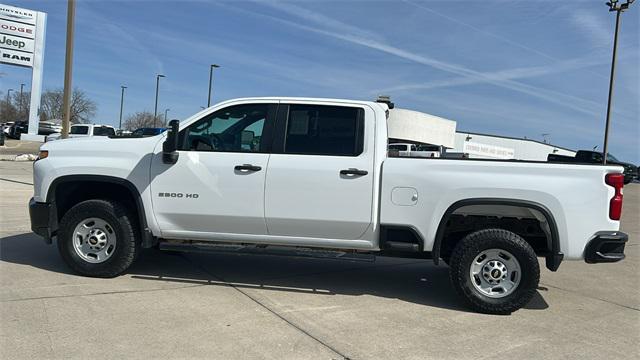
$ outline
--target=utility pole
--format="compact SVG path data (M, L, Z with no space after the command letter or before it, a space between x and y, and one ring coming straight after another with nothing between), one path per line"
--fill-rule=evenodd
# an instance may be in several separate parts
M62 131L61 138L64 139L68 138L70 123L70 119L72 87L72 74L73 52L74 30L75 6L76 0L68 0L67 19L66 49L65 66L64 88L63 101L63 112Z
M156 77L157 79L156 86L155 101L154 120L154 127L156 127L157 117L158 98L159 90L159 81L161 77L165 77L165 75L159 74L158 73Z
M19 114L22 115L23 103L23 88L25 84L23 83L21 83L20 85L20 89L19 106Z
M607 164L608 144L608 140L610 125L610 121L612 109L613 94L615 73L616 60L618 40L620 17L621 13L627 10L629 7L635 0L628 0L624 3L618 5L618 0L611 0L605 4L609 6L609 12L616 12L616 23L615 27L612 60L610 78L607 109L603 151L602 159L603 157L603 164Z
M221 65L213 64L211 65L210 66L209 86L208 98L207 107L210 107L211 105L212 83L213 79L213 72L214 68L219 68L220 66Z
M122 130L122 125L123 107L123 102L125 89L128 87L124 86L121 86L121 100L120 105L119 124L119 130Z

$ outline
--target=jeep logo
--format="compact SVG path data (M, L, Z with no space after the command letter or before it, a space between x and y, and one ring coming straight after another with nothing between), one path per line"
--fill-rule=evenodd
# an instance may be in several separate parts
M3 36L0 40L0 45L8 45L18 47L16 48L21 49L25 47L26 45L27 44L23 41L19 40L13 40L7 37L8 36Z
M172 198L189 198L196 199L200 196L196 193L186 193L188 194L178 193L161 192L157 194L159 197Z

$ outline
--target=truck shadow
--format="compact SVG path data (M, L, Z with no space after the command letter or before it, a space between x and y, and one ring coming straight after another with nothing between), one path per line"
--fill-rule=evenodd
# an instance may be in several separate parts
M134 281L152 281L232 287L242 291L259 290L269 292L305 293L320 296L346 295L353 296L365 295L395 299L412 303L466 312L470 312L449 284L447 265L436 266L429 260L405 259L378 257L375 262L358 262L339 260L302 258L261 255L206 254L186 253L169 253L150 249L144 251L125 275ZM47 246L36 236L31 233L0 238L0 261L25 265L51 272L73 275L58 255L56 246ZM548 306L540 294L536 293L534 299L527 305L526 309L544 309Z

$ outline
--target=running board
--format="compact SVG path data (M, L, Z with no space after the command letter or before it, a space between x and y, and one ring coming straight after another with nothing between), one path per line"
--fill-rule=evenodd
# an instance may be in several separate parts
M273 245L257 245L209 243L182 243L160 242L159 249L165 251L175 251L201 253L228 254L244 255L248 254L255 255L261 255L284 256L306 258L327 259L331 259L366 262L374 262L376 257L375 254L340 250L338 249L323 249L296 247L292 247Z

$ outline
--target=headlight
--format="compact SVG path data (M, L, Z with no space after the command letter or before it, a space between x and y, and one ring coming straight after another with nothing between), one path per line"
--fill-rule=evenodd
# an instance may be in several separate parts
M39 152L38 159L37 157L36 161L39 160L44 159L48 157L49 153L47 150L42 150Z

